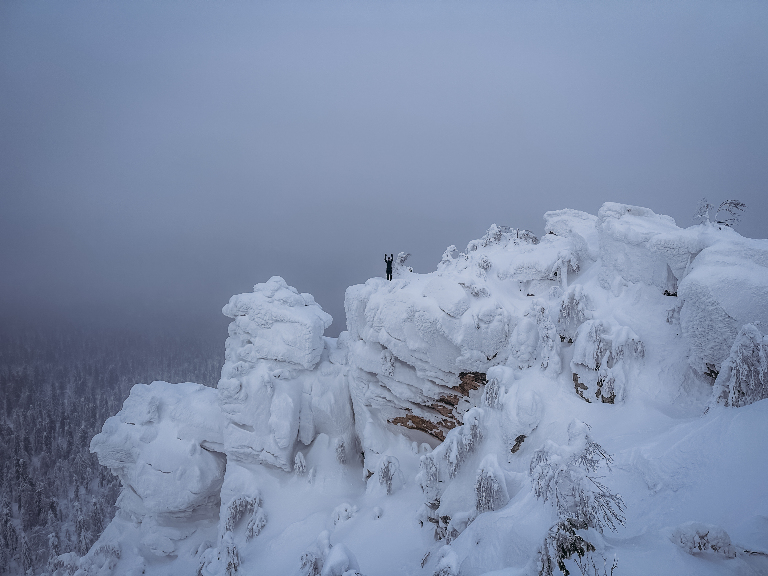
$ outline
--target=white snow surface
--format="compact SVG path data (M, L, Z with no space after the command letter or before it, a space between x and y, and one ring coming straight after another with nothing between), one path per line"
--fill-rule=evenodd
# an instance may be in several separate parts
M624 523L581 526L577 533L596 547L590 556L601 570L617 559L616 575L768 575L768 398L738 408L713 402L714 378L730 355L736 336L745 324L753 341L768 330L768 241L743 238L730 227L707 224L682 229L670 218L639 207L606 202L596 216L573 210L548 211L541 239L527 231L495 225L461 252L449 246L435 272L420 275L399 264L392 282L376 277L345 292L347 330L337 339L322 336L331 320L310 295L300 293L277 276L230 300L223 313L232 318L218 390L189 383L136 385L119 413L108 420L90 448L124 483L116 516L86 557L65 562L80 574L321 575L537 575L540 549L562 515L580 512L536 494L530 464L539 457L564 495L588 485L594 499L596 482L622 501Z

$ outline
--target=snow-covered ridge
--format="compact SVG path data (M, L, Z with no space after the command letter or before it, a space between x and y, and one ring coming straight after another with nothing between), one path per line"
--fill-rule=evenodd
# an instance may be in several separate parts
M346 290L347 330L337 339L322 336L331 320L309 294L301 294L277 276L230 300L222 312L232 318L218 390L190 384L136 384L118 416L109 419L90 447L124 483L117 516L86 558L63 558L52 570L62 573L231 575L238 573L338 575L347 574L528 574L557 572L558 544L582 545L588 559L619 557L618 574L712 574L768 571L768 509L760 476L768 472L768 450L761 445L743 451L743 444L768 433L766 342L761 333L768 324L768 241L743 238L729 227L705 224L684 229L646 208L606 203L596 216L570 209L546 213L544 235L495 225L461 252L451 245L432 274L413 273L400 257L391 283L379 277ZM575 570L576 554L565 563Z

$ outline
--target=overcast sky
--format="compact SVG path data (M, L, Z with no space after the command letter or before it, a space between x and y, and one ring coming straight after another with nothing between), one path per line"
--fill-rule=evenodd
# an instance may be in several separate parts
M278 274L302 292L310 292L334 318L331 336L344 329L344 288L384 272L383 253L408 251L416 272L433 271L446 245L464 246L495 223L542 231L544 211L568 207L595 213L605 200L647 206L687 227L698 200L742 199L749 208L737 230L749 237L768 237L768 2L496 2L410 1L287 2L3 1L0 5L0 317L78 314L95 322L153 317L215 323L229 297Z

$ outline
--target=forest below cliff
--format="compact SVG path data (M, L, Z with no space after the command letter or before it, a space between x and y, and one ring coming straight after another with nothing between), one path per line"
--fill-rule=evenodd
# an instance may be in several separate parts
M0 333L0 537L0 573L16 573L17 568L38 573L46 567L49 557L69 552L84 555L114 516L116 499L120 491L120 481L89 452L89 443L107 418L117 413L134 384L163 380L178 382L193 381L210 386L216 386L223 357L220 334L206 339L204 331L189 335L148 334L129 329L109 328L89 328L62 323L46 330L5 326Z

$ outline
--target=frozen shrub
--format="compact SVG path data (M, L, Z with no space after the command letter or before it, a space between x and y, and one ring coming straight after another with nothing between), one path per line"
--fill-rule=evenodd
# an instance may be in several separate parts
M616 524L623 525L625 521L623 500L619 495L611 493L595 474L603 465L610 471L611 458L600 446L592 440L587 432L587 425L575 419L569 426L569 442L567 446L559 446L549 441L533 455L530 467L535 496L544 500L552 502L561 520L569 519L576 525L595 529L602 532L605 527L616 530Z
M393 265L393 271L395 277L399 277L404 273L413 271L412 268L405 265L406 261L410 257L410 253L400 252L395 258Z
M563 296L560 306L557 322L557 326L561 341L567 341L572 342L580 325L591 317L589 309L590 305L588 297L581 287L583 286L577 284L570 287Z
M506 505L509 499L503 472L498 464L497 458L495 454L488 454L483 460L477 474L475 485L476 507L478 513L497 510Z
M487 406L494 409L499 409L501 406L501 387L497 378L491 378L486 384L483 397L483 403Z
M339 464L346 464L346 453L345 444L343 439L340 438L336 440L335 451L337 460Z
M306 463L305 458L302 452L298 451L297 452L294 459L294 471L296 475L301 476L305 475L307 471L306 468Z
M266 524L267 519L266 515L261 507L261 499L259 495L250 497L244 496L237 497L227 506L227 514L223 529L225 533L232 533L239 522L246 515L250 515L246 528L246 541L250 541L253 537L258 535Z
M221 559L225 566L225 572L226 576L234 576L237 572L240 565L240 560L238 550L234 543L232 532L226 532L222 539L221 554L222 558Z
M709 525L693 522L689 522L678 527L672 533L671 540L682 549L689 554L694 554L700 552L711 552L722 555L728 558L736 558L736 551L727 532L718 526Z
M389 456L384 456L379 463L377 473L379 479L379 483L385 488L387 496L393 493L396 482L399 478L400 472L399 462L395 457Z
M535 495L545 501L552 501L557 512L558 522L551 527L537 553L539 576L553 576L555 565L564 575L569 576L566 560L573 559L583 575L592 572L597 576L599 572L591 555L596 549L580 532L592 528L602 533L604 526L616 531L616 524L624 525L624 503L619 495L611 493L595 474L603 465L610 470L611 457L588 434L587 425L575 419L568 427L569 441L567 446L558 446L550 441L534 454L530 468ZM612 574L617 565L615 560L610 570Z
M324 531L319 534L314 545L301 556L300 572L301 576L362 576L359 571L359 566L355 557L345 545L341 543L331 546L330 541L330 535L328 531Z
M582 522L575 522L571 518L557 523L550 528L544 541L538 550L537 559L538 575L543 576L554 576L556 566L565 576L570 574L565 561L576 555L579 563L589 554L595 551L595 546L580 535L576 531L586 529L586 524ZM581 574L585 574L584 569Z
M559 374L561 370L561 361L557 344L558 337L557 332L546 307L538 303L534 307L534 313L539 335L539 355L541 363L541 369L546 370L555 374Z
M730 355L723 363L714 385L713 398L715 402L727 406L739 407L747 405L768 397L768 364L763 336L754 324L745 324L739 332L731 348Z
M710 211L714 210L714 207L705 197L700 200L693 217L693 221L699 223L710 223Z
M490 296L490 293L485 287L476 285L475 283L469 283L459 282L459 285L465 289L474 297L486 297Z
M577 330L571 366L574 372L574 383L580 396L589 401L594 398L605 403L612 403L623 400L625 383L628 377L631 362L643 358L645 353L644 344L630 328L620 325L613 320L586 320Z
M73 552L69 552L58 556L49 560L48 571L53 574L72 576L78 569L79 563L79 557Z
M303 576L320 576L323 564L322 559L316 552L312 551L303 554L300 562L300 574Z
M738 200L730 199L722 202L718 208L715 218L718 224L724 224L728 226L732 226L738 223L740 219L741 213L746 208L746 204Z
M257 508L250 518L246 527L246 541L250 541L253 537L258 536L264 527L266 526L267 520L266 514L262 508Z
M503 229L495 224L492 224L484 236L480 240L480 246L485 247L500 243L503 237Z
M445 457L447 461L449 477L454 478L467 456L473 452L482 439L482 432L480 428L479 416L480 412L475 409L468 411L465 417L465 424L455 429L459 433L453 434L449 434L441 446L446 446Z
M440 264L443 266L446 266L451 264L456 260L454 255L457 251L456 245L452 245L447 247L442 256Z
M390 377L394 377L395 365L395 360L393 355L391 351L387 349L383 349L381 356L381 366L382 374Z
M422 456L420 459L420 467L419 478L422 490L428 503L438 501L440 496L439 487L439 467L436 461L434 454L430 453Z
M473 408L464 415L464 424L449 431L444 441L429 454L422 456L420 460L420 471L417 477L428 504L439 503L440 495L440 480L446 476L453 479L469 454L473 453L482 440L483 436L481 426L482 410L478 408Z

